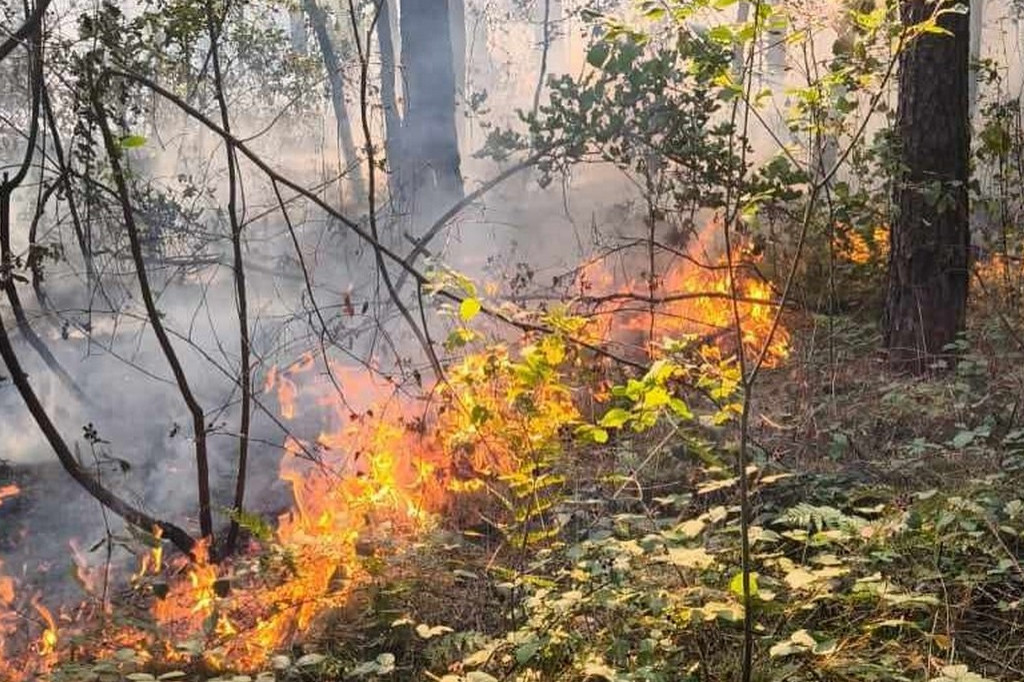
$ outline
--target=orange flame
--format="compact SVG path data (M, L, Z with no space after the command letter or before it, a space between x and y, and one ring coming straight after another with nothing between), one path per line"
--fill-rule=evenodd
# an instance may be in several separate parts
M760 259L745 248L734 248L734 266L730 269L725 256L708 265L698 265L701 254L710 250L704 245L710 240L717 223L712 221L685 258L675 256L666 266L664 275L655 278L653 293L648 278L629 280L621 287L607 260L596 259L587 264L577 277L581 292L580 302L592 304L592 313L597 320L596 333L601 340L628 344L639 337L645 339L650 355L658 352L658 342L666 338L677 339L693 335L735 352L734 332L738 315L742 332L743 349L751 359L763 353L766 367L776 366L790 355L790 334L784 325L776 323L777 297L770 283L758 276L754 267ZM736 277L734 301L733 273Z
M39 654L51 664L55 659L58 641L58 632L56 623L49 609L40 603L37 598L33 598L31 602L32 607L39 615L45 624L45 628L41 634L38 642Z
M313 371L317 364L309 353L287 368L270 372L263 388L277 396L282 417L313 412L329 425L311 441L288 437L278 476L291 487L294 507L280 517L269 551L260 559L241 559L232 565L211 565L204 545L192 565L174 567L188 578L172 582L166 595L154 603L153 614L169 641L179 641L203 633L206 651L217 651L216 661L208 655L206 663L215 667L223 660L240 669L257 667L269 653L316 629L320 616L348 603L353 589L367 577L364 558L393 553L404 541L432 527L458 491L473 489L468 480L507 472L543 440L555 438L559 426L578 417L568 394L546 387L513 387L514 360L503 347L472 355L452 369L448 380L462 388L457 393L447 385L434 388L435 410L397 394L394 385L371 370L330 365L322 374ZM531 353L558 354L541 343L522 352ZM517 400L529 399L535 407L528 414L517 408ZM152 570L147 558L142 568Z
M0 506L2 506L4 499L13 497L19 494L20 490L18 486L13 484L0 486Z

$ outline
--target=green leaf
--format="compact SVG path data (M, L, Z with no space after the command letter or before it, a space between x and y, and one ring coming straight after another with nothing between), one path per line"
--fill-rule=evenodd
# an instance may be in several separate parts
M623 408L613 408L606 413L600 420L599 425L605 428L621 428L631 417L631 413Z
M719 25L711 28L708 32L708 37L713 41L720 44L732 44L734 36L733 31L729 26L723 25Z
M576 435L584 439L589 440L595 443L602 444L607 443L609 439L609 433L604 429L596 426L585 424L576 429Z
M490 419L492 413L487 408L481 405L475 405L471 410L470 417L471 423L475 426L480 426Z
M482 309L482 304L477 298L466 298L461 303L459 309L460 318L467 323L474 318Z
M538 637L534 638L520 645L515 652L515 658L518 664L523 665L532 659L540 650L544 645L544 641Z
M743 573L741 572L733 576L729 585L729 590L740 599L744 597L743 584ZM759 592L758 579L758 575L755 571L750 574L750 594L752 598L757 596Z
M122 138L119 142L120 147L124 149L129 149L141 147L146 143L147 139L146 137L139 135L129 135Z
M670 403L671 397L667 390L661 386L655 386L648 391L644 396L643 403L643 407L647 409L655 409Z
M609 46L606 42L600 41L593 45L588 52L586 58L588 63L592 66L599 69L603 68L607 61L609 56L610 50Z
M694 416L692 412L683 400L676 398L672 398L669 403L671 410L680 418L686 420L692 420Z

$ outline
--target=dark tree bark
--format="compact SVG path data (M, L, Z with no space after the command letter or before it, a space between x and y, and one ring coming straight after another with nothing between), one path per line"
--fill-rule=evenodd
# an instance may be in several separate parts
M403 0L400 19L406 94L406 112L402 138L403 152L409 167L411 197L418 222L429 224L437 213L464 195L455 117L455 83L454 62L449 15L449 0Z
M225 144L228 173L228 217L230 226L233 258L233 270L239 328L239 385L241 390L238 459L235 492L232 509L236 513L231 519L228 535L223 547L224 557L234 553L240 532L239 514L244 511L246 489L252 405L252 357L248 312L248 294L243 253L242 225L239 214L238 200L240 195L244 194L236 150L229 145ZM214 91L225 132L232 132L220 58L220 43L224 17L217 21L212 0L207 0L206 7L208 33L210 38L210 55L214 78Z
M964 14L944 11L937 23L953 35L926 33L913 39L901 55L899 69L899 95L896 131L902 171L895 188L896 215L892 224L889 278L884 324L884 338L892 367L899 371L923 372L934 363L965 328L969 275L970 241L967 186L969 171L969 18ZM928 20L937 5L919 0L903 0L901 11L905 27Z

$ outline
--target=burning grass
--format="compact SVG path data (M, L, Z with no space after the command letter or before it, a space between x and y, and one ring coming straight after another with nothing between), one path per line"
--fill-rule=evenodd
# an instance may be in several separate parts
M52 615L35 596L17 596L14 580L0 577L0 653L6 636L33 622L34 640L15 663L0 661L2 679L21 680L76 658L116 657L119 651L145 651L144 665L199 666L209 670L259 670L270 655L314 636L331 613L344 608L379 560L399 554L446 516L459 516L475 492L524 489L523 495L537 497L537 488L560 484L555 474L538 472L559 455L567 428L582 422L574 393L587 387L572 386L568 377L580 376L587 359L558 335L531 338L515 350L499 345L469 353L450 367L446 381L411 395L372 369L321 363L312 352L268 373L263 390L275 396L284 424L321 423L317 436L292 435L286 440L278 475L290 487L294 505L271 526L251 515L238 516L252 536L251 546L240 557L214 565L207 546L200 543L193 561L164 559L157 533L131 579L136 594L149 603L147 618L127 620L109 612L106 588L110 575L91 569L72 546L80 584L92 597L93 607L70 607ZM672 262L658 284L656 305L635 306L647 283L635 279L618 288L602 261L583 268L592 316L583 333L606 343L646 333L651 350L654 338L697 335L728 348L736 313L744 325L743 344L748 353L758 353L772 329L775 337L764 355L769 366L781 362L788 353L789 335L777 322L772 287L746 266L733 284L728 267L696 268L684 261ZM87 652L76 650L70 642L83 636L91 639ZM0 500L18 491L3 487ZM26 621L24 603L34 615Z

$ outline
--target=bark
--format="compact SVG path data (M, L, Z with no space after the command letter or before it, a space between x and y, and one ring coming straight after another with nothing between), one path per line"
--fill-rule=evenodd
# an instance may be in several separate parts
M317 4L316 0L303 0L303 7L311 22L327 73L331 100L336 122L336 133L342 156L342 162L348 169L348 176L351 180L350 184L357 200L361 199L364 193L359 176L359 161L352 132L352 125L344 100L345 86L341 63L327 25L327 16L325 10Z
M548 63L552 37L552 0L539 0L541 4L540 9L542 15L540 19L540 37L541 55L538 78L533 97L532 112L536 115L547 76L549 67Z
M19 46L26 42L29 38L40 26L43 18L52 0L41 0L31 11L27 13L25 22L6 39L0 46L0 62L4 59Z
M982 52L982 36L985 4L984 0L974 0L970 14L970 62L971 68L969 86L969 101L970 113L972 120L976 112L979 86L977 71L972 67L980 60Z
M385 124L385 151L390 172L388 178L389 189L392 201L402 205L403 169L403 157L401 140L402 132L402 113L399 108L396 90L396 73L397 63L393 39L394 31L390 0L378 0L378 19L376 27L380 57L380 94Z
M467 34L465 0L449 0L449 23L453 56L453 67L455 82L455 91L459 101L464 100L466 84Z
M734 76L739 77L743 72L746 57L742 40L734 45L733 50L732 69ZM741 0L737 3L736 18L736 24L743 24L748 21L750 10L750 3L746 0Z
M228 216L230 226L233 258L233 270L239 331L239 382L241 391L238 458L236 470L236 483L232 509L235 513L231 520L229 531L224 546L224 556L234 552L240 531L238 515L243 512L246 490L251 419L252 387L252 371L250 334L248 316L248 296L243 255L242 228L239 214L238 199L243 190L239 176L237 154L232 146L225 144L229 183ZM215 21L213 3L207 0L206 7L208 31L211 43L210 55L214 78L214 91L221 117L221 123L226 133L231 133L229 110L224 90L219 45L223 24Z
M764 33L765 71L764 76L765 86L780 86L784 84L786 76L787 46L786 41L787 33L785 27L776 26L768 29Z
M926 33L912 40L900 57L897 126L902 173L895 186L896 215L891 232L890 270L884 324L884 338L892 367L899 371L923 372L940 357L951 357L946 349L965 328L969 275L970 243L967 184L969 177L969 17L951 12L939 16L939 24L953 35ZM928 19L935 5L919 0L906 0L901 9L903 23L908 27Z
M409 164L412 198L417 221L429 223L445 206L461 198L464 194L455 117L455 86L454 63L449 16L449 0L403 0L401 14L402 58L406 81L406 115L403 128L403 151Z

